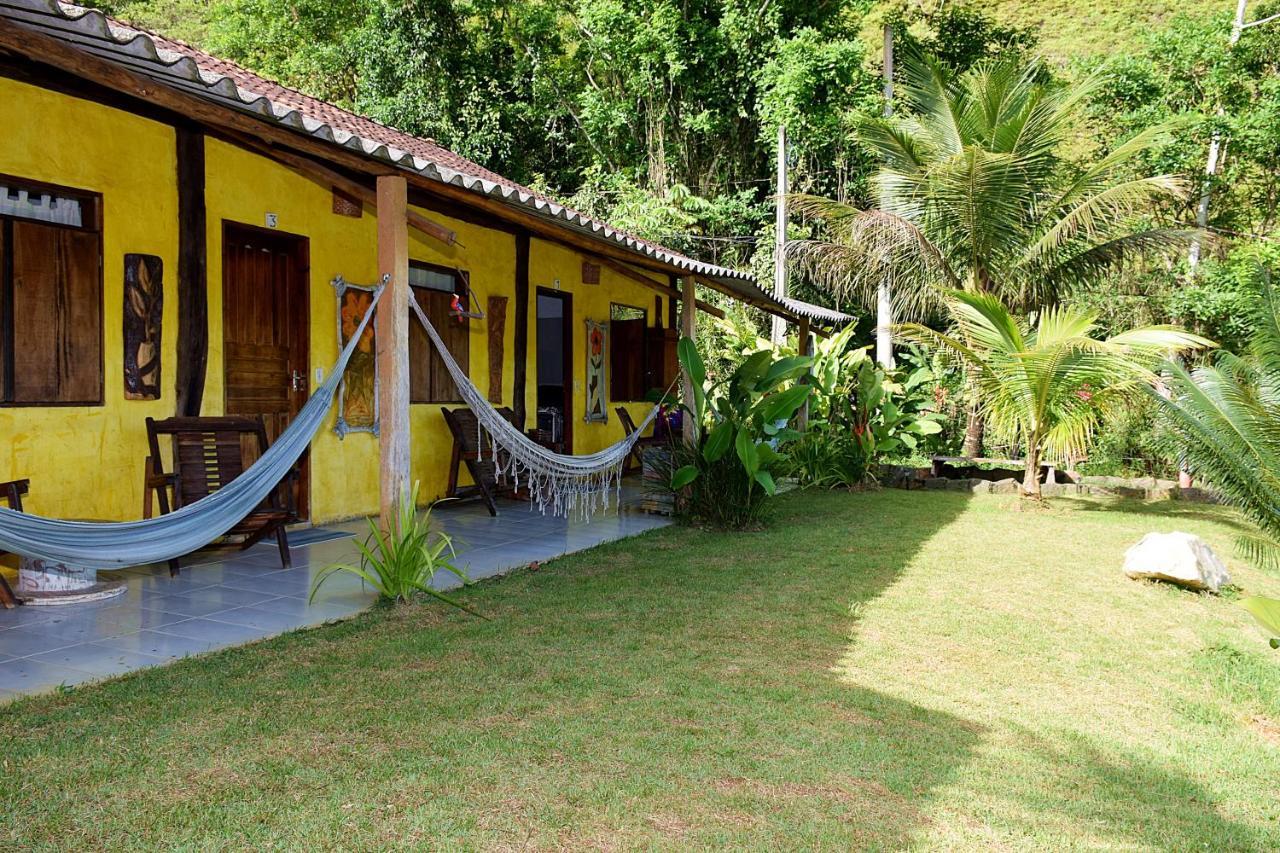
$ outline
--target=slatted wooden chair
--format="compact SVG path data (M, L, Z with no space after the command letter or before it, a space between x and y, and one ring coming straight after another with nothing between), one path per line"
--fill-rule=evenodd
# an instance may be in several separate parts
M22 496L29 492L29 480L24 479L14 481L0 482L0 501L7 503L8 508L18 512L22 512ZM0 604L6 609L10 609L21 603L4 576L0 573Z
M669 446L670 443L668 439L656 434L657 430L655 426L655 435L639 438L631 450L624 468L624 473L628 473L643 467L643 450L648 447L663 446ZM630 436L637 431L636 425L629 411L624 406L617 406L615 410L624 429L625 436Z
M485 435L482 439L486 444L483 448L478 441L479 435L476 415L468 408L442 409L442 413L453 438L453 444L446 496L453 498L464 498L473 497L483 500L492 517L498 513L495 499L500 487L497 468ZM460 468L464 463L474 482L475 486L459 488L458 483ZM505 418L514 424L514 413L508 406L496 410Z
M245 451L246 443L255 448L257 457L266 451L268 442L262 418L239 416L218 417L177 417L159 420L146 418L150 455L145 466L147 491L155 493L162 514L195 502L227 485L248 468ZM262 503L229 531L228 535L243 537L235 545L243 550L270 536L275 536L283 568L292 567L285 525L297 519L293 503L293 481L297 475L296 468ZM173 473L165 473L160 448L161 436L171 436L174 467ZM170 574L178 575L179 563L176 559L169 561Z

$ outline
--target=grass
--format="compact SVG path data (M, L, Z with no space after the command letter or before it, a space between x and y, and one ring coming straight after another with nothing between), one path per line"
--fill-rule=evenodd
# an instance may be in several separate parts
M493 622L432 606L378 610L355 620L53 696L29 699L0 712L0 756L6 800L0 814L0 846L27 848L380 848L390 846L585 848L669 847L1267 849L1280 837L1275 771L1280 750L1280 659L1230 596L1215 598L1125 579L1118 570L1123 550L1148 530L1184 529L1202 535L1227 558L1236 518L1226 510L1189 505L1059 500L1043 512L1011 512L1009 498L943 492L786 495L769 532L731 535L672 528L587 552L462 594ZM1280 595L1280 582L1228 559L1243 591Z
M1040 52L1061 64L1085 56L1107 56L1128 50L1151 32L1167 26L1176 16L1204 18L1214 14L1225 18L1222 39L1226 41L1236 4L1231 0L1092 0L967 0L968 5L981 10L1002 23L1031 29L1038 35ZM911 6L932 9L940 5L936 0L908 0Z

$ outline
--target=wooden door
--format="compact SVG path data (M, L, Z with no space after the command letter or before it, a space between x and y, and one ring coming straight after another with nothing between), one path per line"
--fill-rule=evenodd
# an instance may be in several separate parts
M308 245L306 238L227 222L224 226L223 277L224 407L225 414L262 416L269 441L273 443L303 407L309 394L309 305L307 297ZM304 454L294 504L301 519L308 518L308 463ZM246 446L247 454L257 451Z

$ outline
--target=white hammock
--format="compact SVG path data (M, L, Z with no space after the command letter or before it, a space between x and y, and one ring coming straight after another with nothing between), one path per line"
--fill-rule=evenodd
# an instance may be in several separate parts
M463 400L475 414L479 433L477 446L483 451L485 433L490 437L490 452L499 472L510 478L518 488L523 481L540 511L566 516L575 511L588 518L596 508L608 509L610 491L620 491L622 467L644 430L654 421L660 408L655 405L635 431L618 442L596 453L579 456L558 454L536 443L514 426L494 408L453 358L411 292L409 300L412 309L441 357Z

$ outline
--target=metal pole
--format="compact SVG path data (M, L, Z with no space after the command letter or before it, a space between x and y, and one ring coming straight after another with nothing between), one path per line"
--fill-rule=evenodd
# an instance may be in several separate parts
M774 296L780 300L786 296L787 284L786 253L788 216L786 197L788 190L787 159L787 141L785 125L779 125L777 139L775 240L774 277ZM786 339L786 321L781 317L774 315L771 322L771 341L776 346L781 345Z
M878 363L887 368L893 367L892 304L887 272L879 284L877 290L876 358ZM893 78L894 56L894 44L892 28L886 24L883 30L884 106L884 117L892 117L894 91Z

